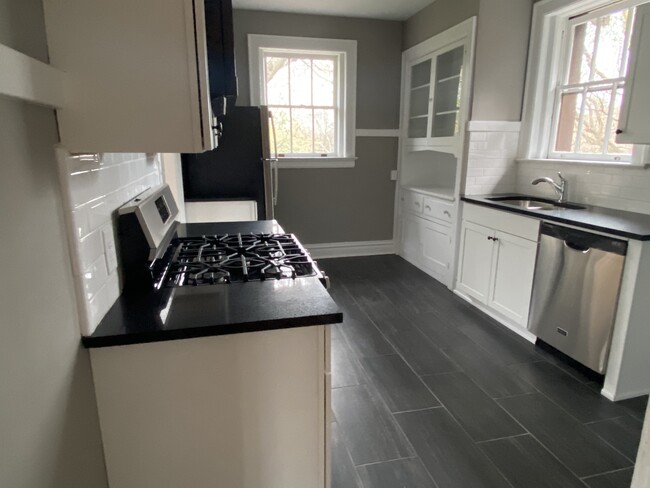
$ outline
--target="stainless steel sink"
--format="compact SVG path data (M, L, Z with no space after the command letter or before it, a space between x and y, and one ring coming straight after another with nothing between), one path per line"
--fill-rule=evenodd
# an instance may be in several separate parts
M566 209L583 210L586 208L577 204L555 202L551 200L541 199L532 197L520 196L507 196L505 197L494 197L486 198L489 200L529 210L561 210Z

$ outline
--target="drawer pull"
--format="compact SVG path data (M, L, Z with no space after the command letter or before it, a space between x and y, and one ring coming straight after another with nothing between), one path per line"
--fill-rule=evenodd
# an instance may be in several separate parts
M425 209L431 211L431 208L428 204L427 206L426 204Z
M443 211L443 215L444 214L451 218L451 214L448 210L444 210L446 211Z
M414 202L415 206L420 207L421 203L420 205L420 202Z

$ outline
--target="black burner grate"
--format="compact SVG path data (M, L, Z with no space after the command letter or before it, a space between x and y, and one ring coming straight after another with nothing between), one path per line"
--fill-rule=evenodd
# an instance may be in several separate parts
M298 242L292 234L236 234L238 235L206 236L198 238L177 238L170 245L173 249L173 256L160 282L160 286L192 286L242 282L287 279L316 275L312 259L307 252Z

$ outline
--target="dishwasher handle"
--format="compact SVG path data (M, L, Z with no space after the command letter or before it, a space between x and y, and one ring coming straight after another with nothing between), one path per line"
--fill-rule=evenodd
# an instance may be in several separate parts
M626 241L567 227L551 224L544 222L540 229L540 234L549 236L564 242L565 247L569 248L575 251L586 252L587 250L594 249L613 253L624 256L627 254L627 248L628 244Z

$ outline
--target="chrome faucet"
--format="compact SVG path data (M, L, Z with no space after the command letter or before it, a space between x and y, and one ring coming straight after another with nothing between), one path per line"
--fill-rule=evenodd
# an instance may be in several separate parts
M566 202L567 180L562 176L561 172L558 172L558 175L560 182L559 184L555 182L552 178L547 177L543 177L535 179L531 182L532 185L536 185L543 182L547 183L551 185L558 195L558 202L562 203Z

